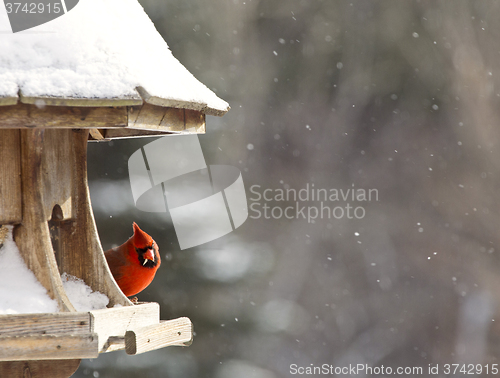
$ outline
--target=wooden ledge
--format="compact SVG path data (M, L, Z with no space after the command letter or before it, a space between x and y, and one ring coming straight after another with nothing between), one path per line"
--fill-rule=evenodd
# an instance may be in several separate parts
M20 92L20 102L27 104L38 104L46 106L66 106L89 107L107 107L111 106L114 107L132 105L140 105L144 102L137 92L133 95L113 98L89 98L42 96L27 96Z
M130 94L117 97L83 97L61 96L52 96L48 95L42 96L25 94L21 88L17 93L3 94L0 98L0 106L16 105L19 102L26 104L36 104L40 106L53 106L66 107L70 106L85 107L109 107L132 106L141 105L145 102L149 104L165 108L187 109L215 116L222 116L230 110L229 106L226 102L225 107L210 107L207 103L203 102L161 97L153 95L147 91L144 87L138 85Z
M14 105L0 106L0 129L35 129L39 128L52 129L91 129L89 139L97 141L144 136L159 136L167 134L182 134L205 133L205 114L201 111L158 106L146 103L138 106L121 106L117 107L87 106L39 106L32 104L18 103Z
M193 336L191 321L185 317L167 321L159 321L159 305L155 303L142 303L132 306L120 307L83 312L0 315L0 361L52 360L67 359L95 358L101 353L125 349L128 354L137 354L170 346L189 346Z
M192 324L189 318L183 317L177 319L166 321L160 321L160 323L144 327L134 330L127 331L125 334L125 349L127 354L132 355L138 354L165 347L170 346L187 346L191 345L193 339Z

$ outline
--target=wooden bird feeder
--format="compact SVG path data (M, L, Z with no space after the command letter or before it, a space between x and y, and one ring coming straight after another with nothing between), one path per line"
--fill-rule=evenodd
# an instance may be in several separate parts
M76 370L81 358L96 358L101 353L124 349L129 354L141 353L171 345L190 345L192 338L192 325L188 318L160 321L158 303L131 303L118 287L107 265L94 221L87 182L87 142L133 137L205 132L205 114L222 116L230 107L190 75L187 86L200 89L196 96L176 95L176 88L170 88L169 73L175 76L185 69L172 56L169 63L155 61L142 70L160 70L157 82L137 83L136 87L105 95L88 93L88 86L80 85L90 79L73 64L68 67L41 67L50 70L44 80L49 82L46 86L30 85L30 79L35 80L44 72L28 66L23 72L13 68L22 52L11 57L3 55L0 48L0 69L0 82L5 71L14 85L0 86L0 225L14 225L14 239L28 267L59 306L59 313L0 315L0 377L68 377ZM94 290L106 294L110 301L108 308L85 312L77 312L65 293L61 279L62 272L81 278ZM66 30L74 21L68 20L52 27L53 33L23 35L23 48L29 52L29 37L34 39L33 45L45 42L47 47L64 45L71 36ZM94 59L102 54L108 65L121 64L110 60L109 56L120 56L120 51L108 51L125 47L111 40L107 46L100 39ZM168 47L149 26L141 37L145 40L154 39L158 49L169 57ZM57 70L73 69L71 80L57 75ZM150 21L141 9L130 10L143 22ZM63 87L63 92L45 93L46 88ZM155 57L141 57L141 62L151 62ZM85 23L84 8L77 19ZM127 65L127 70L137 69L141 64ZM127 25L115 32L124 34ZM13 34L11 43L16 43L17 34ZM60 87L57 80L68 81ZM79 5L63 18L78 10ZM52 38L55 42L46 42L45 38ZM108 24L114 22L109 14ZM115 27L120 22L118 13Z

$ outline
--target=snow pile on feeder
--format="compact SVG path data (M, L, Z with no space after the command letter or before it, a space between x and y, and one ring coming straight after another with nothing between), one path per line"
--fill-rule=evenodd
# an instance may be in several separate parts
M57 301L50 298L46 290L38 281L32 271L28 269L13 238L12 234L13 226L4 226L8 231L0 251L0 314L39 313L47 313L58 312L58 308ZM61 277L66 294L77 311L88 311L105 308L109 301L107 296L99 292L94 292L79 278L64 273Z
M77 311L88 311L105 308L110 301L106 295L99 292L93 292L91 288L86 285L84 281L74 276L65 273L61 276L64 289L71 303Z
M38 281L32 271L28 269L20 253L12 235L13 226L3 226L9 229L0 251L0 314L35 313L58 312L58 306L57 302L49 297L46 290Z

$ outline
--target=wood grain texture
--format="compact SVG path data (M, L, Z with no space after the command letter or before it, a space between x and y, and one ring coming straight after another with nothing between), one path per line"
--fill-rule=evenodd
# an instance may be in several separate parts
M98 357L98 338L96 334L88 334L74 335L69 334L55 335L33 335L11 336L0 336L0 361L48 360L72 359L83 358L94 358Z
M41 173L42 175L43 185L41 188L44 206L43 210L47 221L51 218L54 206L59 205L61 212L60 219L71 219L75 217L73 200L75 200L77 186L81 185L74 173L76 165L80 164L75 153L74 144L74 131L70 129L47 129L44 133Z
M51 243L43 192L44 192L44 173L42 169L45 130L41 129L21 130L21 166L22 210L22 223L14 228L14 238L22 256L28 267L35 275L38 280L47 290L49 296L57 301L60 311L75 311L64 291Z
M192 101L188 101L164 98L152 95L143 87L140 86L136 88L139 93L145 102L149 104L154 105L161 107L165 107L178 108L182 109L187 108L196 110L201 111L206 109L207 104Z
M217 109L209 107L208 104L194 101L189 101L172 99L164 98L152 95L143 87L139 86L136 89L146 103L158 106L192 110L215 116L222 116L230 110L229 106L225 109Z
M4 378L67 378L74 374L78 368L80 363L80 359L68 359L64 360L48 360L26 361L22 361L0 362L0 377Z
M67 151L73 151L73 155L66 161L71 167L73 177L67 180L74 183L71 188L72 194L73 215L71 219L52 220L51 225L53 237L52 241L56 254L60 272L64 272L82 279L91 287L93 291L98 291L107 295L110 301L109 306L113 306L117 304L130 307L132 304L121 291L115 281L108 267L100 241L95 223L91 206L87 180L87 150L88 130L83 130L71 131L71 147ZM64 130L49 130L63 135Z
M89 140L102 141L104 141L104 135L105 129L89 129Z
M135 124L136 121L142 108L142 106L129 106L127 110L128 118L128 122L127 126L129 126Z
M158 324L127 331L125 335L125 349L127 354L132 355L138 354L165 347L170 346L189 346L192 342L193 334L191 320L185 317L167 321L162 321Z
M125 138L133 136L151 136L151 132L158 132L153 135L162 135L162 133L205 133L205 115L202 111L159 106L145 103L141 106L130 106L110 107L46 106L40 107L30 104L19 103L15 105L0 106L0 129L48 128L65 129L91 129L91 139L96 140ZM130 129L146 131L143 133L136 131L131 136Z
M149 130L140 130L129 128L123 129L103 129L105 139L101 140L106 141L117 139L122 139L144 137L158 137L165 136L169 134L180 134L180 132L153 131ZM100 141L95 139L89 139L89 141Z
M67 312L63 313L50 313L26 314L0 315L0 336L44 335L48 334L53 335L70 334L74 335L81 334L87 334L91 332L91 315L87 312ZM0 349L4 347L0 345Z
M172 108L165 108L165 115L160 124L160 126L169 130L174 131L181 132L186 130L186 126L185 111L184 109Z
M129 111L128 128L139 130L159 131L163 131L167 132L172 131L176 131L180 132L185 130L185 123L184 110L180 109L168 108L145 103L142 107L129 107Z
M132 127L143 129L159 129L162 120L165 115L165 108L148 104L144 104L141 109Z
M204 114L200 112L186 109L185 112L185 129L188 130L194 130L190 132L199 133L205 133L205 114Z
M116 138L120 136L120 132L129 129L155 131L160 131L176 133L205 133L205 114L199 111L193 110L159 106L146 103L141 107L129 107L128 118L128 127L124 129L107 130L106 138Z
M0 96L0 106L14 105L18 103L19 98L16 96L10 96L12 97L6 96Z
M39 107L29 104L18 103L17 105L5 106L0 106L0 128L16 128L20 129L27 128L104 128L125 127L128 121L127 112L127 107L88 107L66 106L49 106Z
M139 94L121 97L109 98L88 98L66 97L42 96L25 96L21 90L20 97L20 102L27 104L37 104L45 106L66 106L89 107L113 107L135 105L142 105L143 101Z
M20 146L20 134L19 130L12 129L0 129L0 224L7 224L20 223L22 218L21 201L21 169Z
M135 137L140 137L163 136L169 134L182 134L205 133L205 115L199 111L157 106L145 103L142 107L135 106L128 108L128 126L124 128L112 128L101 130L104 140L121 139ZM91 133L91 140L98 141L101 139L100 134L95 136Z
M2 225L1 227L0 225L0 249L3 244L5 240L6 239L9 232L8 228L6 226Z
M187 317L159 323L159 305L155 303L141 303L136 305L111 308L86 312L77 312L33 314L0 315L0 361L10 360L70 358L90 358L88 354L114 351L125 349L126 345L125 340L127 331L133 331L136 354L170 345L188 345L192 337L192 326L190 321ZM53 350L56 340L59 340L60 349L67 348L66 341L71 351L65 354L61 351L56 350L54 356L48 354ZM18 351L19 357L14 357L10 351L11 347ZM50 348L45 350L43 344L49 342ZM77 340L82 341L82 347L77 346ZM93 336L95 340L86 340L89 335ZM20 349L24 348L21 354Z
M156 303L144 303L136 305L118 308L113 308L102 310L91 311L92 321L92 332L99 334L99 352L108 352L123 349L124 343L117 343L115 339L108 340L111 337L123 337L127 331L140 328L149 325L159 324L159 305Z

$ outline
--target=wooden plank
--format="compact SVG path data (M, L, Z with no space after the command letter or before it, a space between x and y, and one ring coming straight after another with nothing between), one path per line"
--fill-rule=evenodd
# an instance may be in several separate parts
M165 115L160 125L160 126L165 128L171 131L178 131L180 132L186 130L185 113L185 109L170 108L166 108Z
M124 135L123 130L129 129L155 131L163 131L175 133L205 133L205 114L199 111L187 109L157 106L145 103L141 109L133 108L129 108L128 128L124 129L107 130L106 134L106 138L121 137Z
M157 106L164 107L179 108L184 109L186 108L200 111L204 111L208 104L191 101L188 101L173 99L164 98L152 95L143 87L140 86L136 88L140 95L146 103Z
M88 334L74 335L67 334L63 335L34 335L12 336L0 336L0 361L46 360L74 359L79 358L94 358L98 357L98 339L97 334Z
M106 130L105 138L118 138L147 135L146 133L142 134L136 132L132 133L124 131L128 129L177 133L205 133L205 114L199 111L179 108L157 106L145 103L141 109L129 108L128 119L128 128L122 129Z
M123 336L109 336L106 345L106 352L109 351L125 350L125 337Z
M139 130L127 128L123 129L107 129L103 130L105 138L102 141L117 139L135 138L142 137L153 137L157 136L159 137L171 134L180 134L184 132L159 131L143 130ZM98 141L96 140L88 140L91 141Z
M74 131L70 129L48 129L44 131L43 143L42 166L41 168L43 184L38 190L42 190L43 194L44 211L47 222L52 216L54 207L57 205L60 211L58 219L61 220L73 219L75 216L73 201L76 197L76 189L81 183L74 175L76 165L82 164L75 155L74 142Z
M6 106L0 107L0 128L104 128L125 127L127 124L127 107L122 107L115 108L109 107L74 107L52 106L38 107L34 105L20 103L16 105Z
M23 360L81 358L96 358L98 353L126 349L128 354L137 354L172 345L185 346L190 345L192 341L192 322L187 318L182 318L159 322L159 305L155 303L142 303L137 305L111 308L86 312L6 315L0 316L0 361L19 361Z
M163 135L157 133L179 133L185 130L184 109L168 108L146 104L141 107L129 107L128 112L128 127L122 129L106 130L105 134L106 138L125 138L135 136L148 136Z
M18 361L0 362L0 377L17 378L67 378L74 374L78 368L80 363L80 359L69 359L65 360L48 360L26 361Z
M117 343L113 337L119 337L125 335L126 331L140 328L146 326L157 324L159 323L159 307L158 303L143 303L138 305L91 311L92 321L92 332L99 334L99 352L108 352L123 349L123 343Z
M142 107L140 106L133 106L129 107L128 108L128 126L133 125L136 121L139 115L140 111Z
M185 112L185 130L189 130L193 129L195 133L205 133L205 114L195 111L186 109Z
M75 311L64 290L55 257L53 252L45 207L44 196L45 186L44 177L46 173L43 168L44 138L45 130L41 129L21 130L21 161L22 223L14 229L14 239L27 266L35 275L37 279L46 289L51 298L57 300L60 311Z
M132 306L132 304L122 292L116 283L109 269L104 255L95 223L92 210L87 180L87 152L88 130L55 130L51 129L45 132L57 133L63 138L65 134L69 133L70 142L67 149L74 152L64 160L71 171L72 176L67 178L65 185L71 182L73 218L68 220L52 219L51 224L51 230L54 237L52 241L53 248L56 252L59 270L80 278L95 291L103 293L110 299L109 307L117 305ZM61 184L54 181L54 185Z
M133 126L134 128L155 130L160 129L160 124L165 115L165 108L160 106L156 106L148 104L144 104L141 109Z
M147 122L154 122L160 118L161 110L155 110L156 117L147 118L139 115L141 109L133 108L129 108L129 118L128 127L124 128L103 129L105 140L130 138L135 137L143 137L164 136L170 134L182 134L205 133L205 115L200 112L186 109L168 108L161 108L164 113L159 125L155 125ZM151 109L152 105L143 105Z
M52 335L69 334L75 335L80 334L89 334L91 331L91 315L87 312L82 312L68 313L55 313L23 314L0 315L0 335L3 336L43 335L48 334Z
M20 139L20 134L19 130L0 130L0 224L16 223L20 223L22 219L21 202L21 163L20 152L21 148Z
M0 248L1 248L9 232L9 231L5 225L0 225Z
M144 88L139 86L136 89L139 93L146 103L163 107L170 107L175 108L188 109L202 112L206 114L217 116L222 116L230 110L229 106L225 109L218 109L210 107L205 103L199 102L164 98L152 95Z
M138 354L165 347L170 346L187 346L191 344L193 336L192 329L192 324L189 318L184 317L167 321L163 321L158 324L127 331L125 335L125 349L127 354L132 355Z
M111 98L93 98L65 97L43 96L25 96L21 90L20 97L20 102L27 104L34 104L40 106L66 106L89 107L112 107L127 106L142 105L143 101L138 92L134 95Z
M105 129L99 130L101 129L90 129L89 132L89 140L102 141L106 140L105 139L104 135Z
M3 106L14 105L18 103L18 97L16 96L0 96L0 106Z

